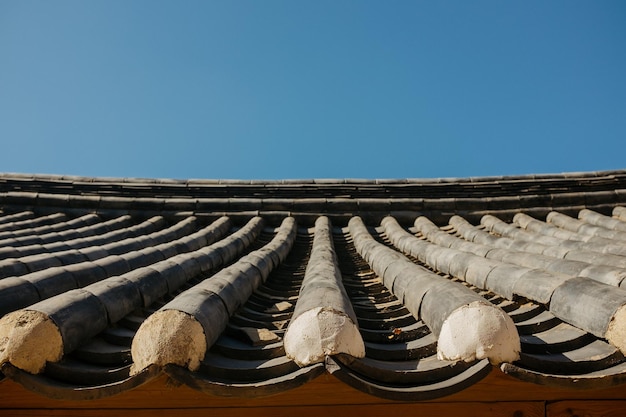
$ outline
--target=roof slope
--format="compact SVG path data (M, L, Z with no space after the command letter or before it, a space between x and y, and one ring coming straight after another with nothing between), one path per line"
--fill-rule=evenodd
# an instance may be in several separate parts
M184 181L0 175L0 358L2 374L47 397L73 399L101 398L129 390L163 373L198 390L217 395L262 396L294 388L327 371L366 393L397 400L431 399L454 393L479 381L495 367L518 378L536 383L592 389L626 382L626 208L626 171L535 176L432 180Z

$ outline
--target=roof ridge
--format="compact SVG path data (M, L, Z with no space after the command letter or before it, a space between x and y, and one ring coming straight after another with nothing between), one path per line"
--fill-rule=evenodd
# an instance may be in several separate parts
M387 184L443 183L507 181L528 180L589 178L612 176L626 176L626 167L625 169L552 173L501 175L471 176L465 177L437 177L385 178L308 178L262 179L227 179L193 178L184 179L149 177L123 177L89 176L54 174L44 174L16 173L10 172L0 173L0 181L13 180L85 182L89 183L108 182L127 184L143 183L148 185L163 184L177 185L182 184L205 185L258 185L262 184L275 185L307 184L326 185L363 184L389 185Z

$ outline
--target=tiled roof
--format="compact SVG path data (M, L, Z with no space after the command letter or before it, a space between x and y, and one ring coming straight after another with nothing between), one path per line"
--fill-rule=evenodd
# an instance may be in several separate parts
M624 383L626 377L626 171L532 176L429 180L376 180L190 181L7 175L0 178L0 378L10 378L29 389L52 398L89 399L110 396L133 388L163 374L208 394L253 397L289 390L327 372L359 390L389 399L420 400L445 396L477 383L490 372L503 372L528 382L589 389Z

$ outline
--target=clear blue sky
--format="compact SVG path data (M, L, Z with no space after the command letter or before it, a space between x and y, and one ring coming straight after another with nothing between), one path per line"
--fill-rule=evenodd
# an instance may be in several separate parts
M471 176L588 171L626 168L626 1L277 1L0 1L0 171L98 176L189 178L386 178Z

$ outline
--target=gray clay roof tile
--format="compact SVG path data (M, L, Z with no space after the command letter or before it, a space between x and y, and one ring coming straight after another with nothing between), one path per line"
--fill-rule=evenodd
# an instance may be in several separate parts
M389 399L412 401L446 396L477 383L490 372L503 372L532 383L591 389L626 383L626 289L626 171L526 176L383 180L337 179L265 181L93 178L11 174L0 175L0 378L9 378L45 396L68 399L100 398L124 392L163 374L208 394L248 397L273 394L302 385L326 371L361 391Z

